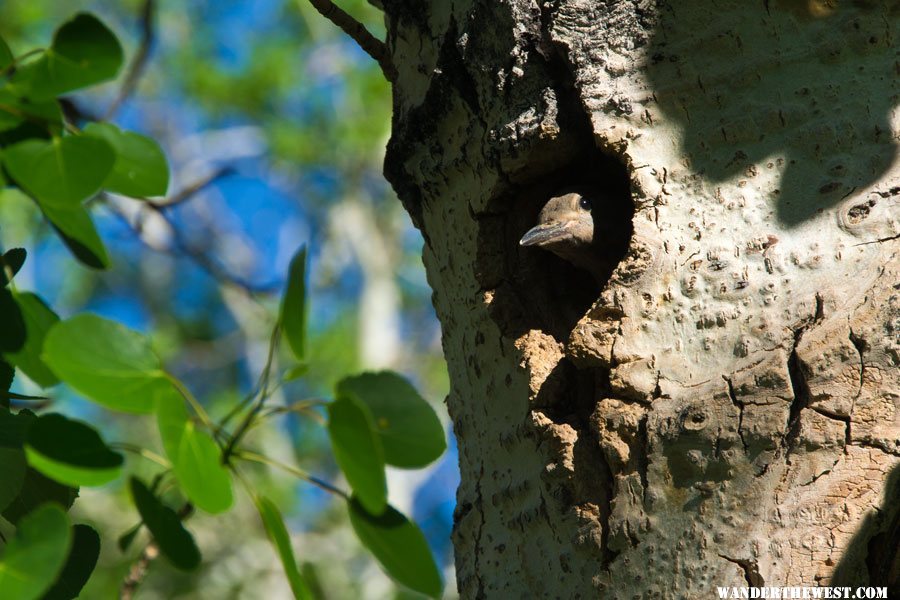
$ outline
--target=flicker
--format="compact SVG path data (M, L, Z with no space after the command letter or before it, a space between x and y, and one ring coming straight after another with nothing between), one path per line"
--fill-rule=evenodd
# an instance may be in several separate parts
M572 190L553 197L543 206L538 218L538 224L524 234L519 242L521 246L536 246L550 251L579 268L591 273L599 282L608 278L610 268L609 258L604 255L605 240L599 238L595 224L591 195L587 192L582 190Z

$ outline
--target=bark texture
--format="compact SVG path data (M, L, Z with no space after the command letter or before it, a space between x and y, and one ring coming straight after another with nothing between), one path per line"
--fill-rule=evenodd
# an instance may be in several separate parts
M455 537L458 588L465 598L557 597L562 598L706 597L718 585L898 584L900 537L900 187L897 42L900 5L892 0L804 1L676 0L458 0L428 3L383 0L396 75L393 130L386 163L387 175L425 238L424 260L443 332L452 390L447 402L459 441L461 477ZM595 186L607 200L593 212L600 229L629 232L628 244L608 248L615 271L599 288L592 278L540 250L518 248L517 241L555 190L575 183Z

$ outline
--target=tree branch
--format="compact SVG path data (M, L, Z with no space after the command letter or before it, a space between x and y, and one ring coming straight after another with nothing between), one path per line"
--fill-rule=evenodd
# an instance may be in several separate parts
M225 167L187 186L167 199L159 202L141 199L143 206L159 216L165 223L172 236L172 248L166 250L172 254L179 254L188 258L217 281L231 284L249 294L271 292L278 288L277 282L257 284L229 272L212 259L202 250L197 248L186 240L168 213L168 209L186 201L222 177L233 173L233 169ZM138 234L139 239L145 239L140 235L142 228L142 218L133 223L120 208L107 200L106 204L114 214L121 219ZM152 246L156 250L161 250Z
M205 177L201 178L194 182L189 184L168 198L162 201L145 200L147 204L158 210L172 207L181 203L189 199L207 187L220 179L235 173L235 170L229 166L217 169Z
M122 583L120 590L120 600L132 600L137 589L148 573L150 564L159 556L160 552L159 548L155 541L150 541L142 552L138 559L132 566ZM192 515L194 507L192 503L186 502L176 513L181 522Z
M372 35L363 25L336 5L330 0L309 0L310 4L324 17L337 26L356 42L363 50L379 64L387 81L392 83L396 80L397 72L389 57L386 44Z
M143 73L149 58L150 49L155 37L155 0L145 0L142 8L140 21L142 34L139 46L130 65L124 81L116 97L105 113L103 120L110 120L118 111L124 103L133 93Z
M155 542L152 542L145 547L137 561L134 563L123 581L120 590L120 600L132 600L138 587L145 577L149 569L150 563L159 556L159 550Z

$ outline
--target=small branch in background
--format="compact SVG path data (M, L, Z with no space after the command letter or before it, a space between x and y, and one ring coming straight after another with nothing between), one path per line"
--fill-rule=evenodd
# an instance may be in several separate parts
M149 58L150 51L155 35L155 0L145 0L141 12L141 38L139 46L130 64L124 81L116 97L105 113L104 120L110 120L133 93L144 71Z
M122 583L119 596L120 600L132 600L138 587L148 573L150 565L160 554L159 548L155 541L151 541L144 549L138 559L132 566ZM179 519L183 521L193 513L194 507L190 502L186 502L176 513Z
M171 233L173 249L167 251L172 254L186 257L217 281L235 286L249 295L257 293L269 293L278 289L278 282L256 284L230 272L208 256L202 249L198 249L186 240L168 213L168 209L185 202L221 178L234 173L232 167L224 167L188 185L167 199L160 201L141 199L141 205L155 214L163 221ZM132 222L122 208L107 200L106 204L114 214L130 227L147 246L155 250L164 250L148 243L141 234L143 226L142 220L139 218Z
M159 550L155 542L152 542L145 547L137 561L133 565L124 579L120 591L120 600L132 600L137 589L140 584L146 576L151 562L159 556Z
M217 169L210 174L186 186L165 200L157 202L148 200L146 203L156 210L159 210L172 207L192 198L193 196L224 177L234 174L235 170L229 166Z
M330 0L309 0L312 6L324 17L337 26L356 42L363 50L379 64L387 81L393 83L397 77L397 71L390 59L386 44L372 35L364 26L350 15L337 6Z
M82 122L95 122L100 120L100 116L89 109L76 102L72 97L60 97L59 102L60 106L66 121L66 122L76 124Z

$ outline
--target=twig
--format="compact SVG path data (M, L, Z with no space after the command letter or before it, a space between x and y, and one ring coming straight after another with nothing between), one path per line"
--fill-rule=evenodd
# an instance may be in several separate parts
M178 205L191 198L198 193L219 180L235 173L235 169L229 166L225 166L214 171L210 174L191 183L166 199L161 201L154 201L147 199L142 199L150 206L156 210L168 208Z
M172 385L193 409L201 421L210 431L215 432L217 428L204 408L189 390L185 387L183 383L175 377L167 373L167 377Z
M12 62L0 71L0 77L4 77L15 71L19 64L32 56L45 52L44 48L38 48L29 51L19 56L14 58Z
M264 368L260 375L256 385L253 390L249 393L224 416L220 421L219 425L224 428L228 423L232 419L254 400L264 387L265 383L265 378L267 378L269 372L267 368ZM266 365L270 365L273 356L274 348L279 331L276 326L270 335Z
M309 0L311 5L324 17L337 26L356 42L363 50L379 64L387 81L393 83L397 77L397 71L390 59L386 44L372 35L364 26L330 0Z
M228 459L235 450L238 443L250 427L258 414L263 408L268 395L268 385L280 331L280 326L276 324L271 335L266 363L260 378L260 392L253 407L247 414L238 426L230 441L224 450L222 456L222 460L223 464L228 464Z
M110 120L118 111L124 103L133 93L142 75L147 63L155 35L155 0L145 0L141 12L141 40L137 51L132 60L124 81L116 97L105 113L104 120Z
M137 589L140 584L147 575L151 562L159 556L160 552L159 548L155 541L151 541L147 545L136 562L132 566L125 578L120 589L120 600L132 600ZM190 502L186 502L176 513L180 520L188 518L193 512L194 507Z
M242 459L274 467L279 468L324 490L341 497L346 500L350 497L346 492L314 476L299 468L281 462L260 454L244 451L239 451L234 455Z
M108 445L112 448L134 453L135 454L156 463L165 468L171 469L172 467L171 463L165 458L154 452L136 445L125 442L112 442Z
M159 556L159 549L155 542L151 542L145 547L137 561L134 563L123 581L120 591L120 600L132 600L139 584L143 581L149 569L150 563Z
M156 201L140 198L142 204L161 217L172 232L173 238L174 252L170 249L168 253L184 255L212 277L219 281L228 283L242 290L248 294L272 292L278 288L278 284L274 282L263 284L255 284L231 273L221 267L204 253L192 247L183 237L168 214L167 209L186 201L219 179L235 172L231 167L224 167L190 184L171 196L167 200ZM133 223L114 205L108 202L107 206L130 228L139 234L141 230L141 222ZM139 239L144 239L139 235Z

